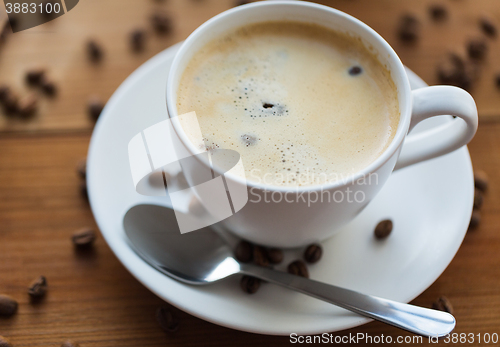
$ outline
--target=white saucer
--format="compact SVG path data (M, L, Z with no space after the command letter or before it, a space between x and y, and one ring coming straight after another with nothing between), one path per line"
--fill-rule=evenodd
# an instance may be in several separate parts
M123 264L136 278L157 295L183 310L210 322L240 330L262 334L287 335L293 332L300 334L312 334L337 331L363 324L370 320L318 300L269 284L263 285L256 295L246 295L239 287L239 278L231 278L209 286L201 287L184 285L160 273L148 265L129 248L122 226L122 219L126 211L135 204L144 203L169 204L166 198L140 196L135 192L129 168L127 149L129 140L143 129L166 119L165 92L168 71L178 44L155 56L136 71L122 84L109 101L94 130L88 156L88 188L92 210L103 235L112 250ZM473 201L473 174L470 158L466 147L453 153L394 173L377 197L343 232L324 242L324 258L317 264L310 267L311 278L401 302L409 302L432 284L446 268L459 248L468 227ZM373 227L385 217L394 220L394 231L387 240L380 242L373 238ZM450 121L450 117L436 117L418 125L417 131L444 122ZM413 89L425 86L424 82L412 72L408 72ZM288 252L287 261L299 256Z

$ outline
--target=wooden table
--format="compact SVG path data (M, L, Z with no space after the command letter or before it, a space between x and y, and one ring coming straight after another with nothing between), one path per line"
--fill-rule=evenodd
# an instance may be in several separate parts
M102 238L98 238L93 253L76 254L69 239L73 231L84 226L95 226L88 203L79 195L79 179L75 173L75 165L86 153L93 125L86 114L85 106L89 96L95 94L106 100L131 72L153 55L184 38L201 23L232 5L232 0L172 0L164 1L104 0L84 0L68 14L52 22L11 36L0 49L0 83L7 83L22 95L32 92L23 84L24 73L31 66L41 64L48 67L50 76L58 82L60 94L54 100L41 96L41 110L31 121L11 120L0 113L0 293L11 295L20 302L18 313L10 318L0 318L0 335L9 337L15 346L57 346L67 339L74 339L84 346L180 346L289 345L289 337L272 337L240 332L214 325L180 312L181 323L178 333L167 334L160 330L155 319L155 309L164 303L133 278L117 260ZM446 295L454 305L458 333L500 333L500 216L500 181L497 177L500 167L500 93L494 86L493 75L500 70L500 42L491 39L490 51L480 78L473 91L480 113L480 129L469 147L474 167L485 171L491 178L490 189L485 198L481 227L467 235L456 257L440 278L412 303L428 307L439 295ZM486 13L500 23L500 10L497 0L440 0L450 11L449 19L442 23L432 23L426 11L431 1L365 0L323 1L356 16L385 36L407 65L431 84L436 83L435 65L448 50L462 47L469 38L480 33L476 23L479 15ZM173 32L167 36L150 35L145 52L132 54L128 45L128 33L136 27L149 28L148 16L159 8L171 13L175 26ZM416 45L408 46L398 41L395 30L399 16L407 12L415 13L422 21L422 37ZM48 278L50 289L46 298L37 304L30 303L26 288L30 281L41 274ZM106 51L105 60L99 65L89 64L84 53L85 41L93 37L101 41ZM409 335L380 323L375 322L335 334L366 333L373 335Z

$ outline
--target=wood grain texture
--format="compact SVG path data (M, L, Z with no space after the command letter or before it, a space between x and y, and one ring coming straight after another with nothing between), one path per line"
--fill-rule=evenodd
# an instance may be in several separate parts
M290 344L288 338L244 333L211 324L182 312L180 328L176 334L162 333L155 320L155 309L164 303L133 278L118 261L100 236L92 252L82 253L74 251L70 239L72 232L82 227L95 225L88 203L81 198L75 165L86 153L93 123L85 115L86 100L93 92L106 100L127 76L148 58L185 37L202 22L233 4L228 0L167 0L163 2L124 0L82 0L75 10L55 21L13 36L0 49L0 83L7 82L21 93L29 92L23 81L24 71L34 64L45 64L60 87L60 96L53 100L43 98L40 113L31 122L10 122L0 113L0 293L14 296L20 303L18 314L10 318L0 318L0 335L8 337L15 346L59 346L65 339L74 339L83 346L284 346ZM491 180L482 211L482 224L477 230L468 233L457 255L439 279L413 302L428 307L441 295L446 295L454 305L458 333L500 333L500 257L498 253L500 246L500 157L497 153L500 149L500 94L492 85L492 73L500 69L499 40L491 42L488 59L484 66L483 76L474 93L483 120L477 135L469 147L474 167L486 171ZM405 63L430 83L435 83L435 64L447 50L461 45L470 36L477 34L476 19L483 11L500 21L497 0L439 0L451 10L448 22L437 24L430 22L426 10L431 1L367 0L336 0L327 3L356 16L380 32L394 47ZM164 9L173 15L175 26L173 34L162 37L151 34L146 52L139 54L129 53L127 33L138 26L148 27L147 16L157 9ZM415 12L423 22L422 40L415 47L404 46L395 38L395 27L398 16L409 11ZM89 37L96 37L105 45L106 57L101 66L92 66L87 61L82 48ZM359 333L390 336L409 335L380 323L375 322L335 334L340 336ZM31 303L27 291L28 284L39 275L46 275L49 285L48 297L36 304Z
M90 95L96 94L106 101L126 77L146 60L167 47L186 38L195 28L216 14L233 6L236 0L178 0L156 1L114 0L85 0L69 13L49 23L12 35L0 50L0 83L8 83L21 95L39 92L28 89L24 82L24 74L32 66L41 65L49 68L49 75L59 84L60 96L54 99L41 98L40 113L31 122L12 121L0 114L0 131L31 131L43 129L91 129L92 125L86 114L86 103ZM500 9L497 0L439 0L449 11L449 18L441 23L432 22L428 13L429 4L437 2L433 0L410 0L406 1L390 0L322 0L321 2L349 13L365 22L381 34L397 51L403 62L430 84L436 84L436 65L448 51L462 49L469 39L480 34L478 18L485 13L500 24ZM482 67L482 75L473 91L482 118L500 117L500 89L495 88L493 75L500 72L500 39L489 40L490 51ZM406 13L415 13L422 23L421 39L414 45L403 44L397 37L396 30L400 16ZM173 18L174 30L170 35L159 36L152 32L148 18L154 11L165 11ZM142 27L149 30L147 49L141 54L131 53L127 38L133 29ZM105 48L105 58L99 66L89 63L85 54L85 44L89 38L96 38Z

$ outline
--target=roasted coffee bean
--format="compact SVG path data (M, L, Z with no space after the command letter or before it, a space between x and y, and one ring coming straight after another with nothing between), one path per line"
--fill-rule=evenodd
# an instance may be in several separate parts
M75 247L80 248L87 248L92 246L96 238L96 232L92 229L88 228L84 228L75 232L72 236L72 241Z
M38 85L41 83L44 78L46 71L42 68L39 67L28 70L26 74L25 79L28 84L33 86Z
M254 264L259 265L257 266L268 267L269 265L269 261L267 257L266 251L263 247L259 246L254 246L253 249L253 260Z
M89 117L94 121L97 121L100 115L103 110L105 105L104 103L101 99L96 96L94 96L89 99L87 109Z
M432 19L438 21L444 20L447 16L448 14L446 7L440 4L436 4L429 7L429 12L431 16Z
M18 106L18 112L21 117L26 118L27 118L35 114L38 108L38 100L36 96L34 95L30 95L25 98L21 100Z
M283 251L277 248L271 248L266 251L268 260L272 264L280 264L283 260L284 256Z
M18 302L9 296L5 295L0 295L0 316L4 316L8 317L11 316L16 313L18 306Z
M250 243L246 241L241 241L237 246L235 250L235 256L237 260L243 263L248 263L252 261L253 259L253 245Z
M4 85L0 85L0 105L6 97L10 94L10 88L8 86Z
M402 16L399 23L398 30L398 35L401 40L407 42L414 42L419 38L420 34L420 23L418 19L414 15L410 14L405 14L407 15Z
M497 33L497 29L492 20L486 17L482 17L479 22L481 30L488 36L492 37L496 37Z
M393 222L390 220L384 220L380 222L379 222L376 227L374 231L374 234L377 239L383 239L388 237L391 233L393 229Z
M100 44L94 40L89 40L87 43L87 54L90 61L96 63L100 62L103 59L104 55L104 51Z
M453 314L453 307L451 303L445 296L442 296L438 298L437 301L432 304L432 308L438 310L450 313L451 314Z
M31 283L28 289L28 294L33 298L39 298L44 297L47 291L47 281L45 277L46 276L40 276Z
M243 291L249 294L253 294L257 292L260 287L261 283L261 280L257 278L250 276L245 275L241 278L240 285Z
M9 340L2 336L0 336L0 347L12 347L12 346Z
M322 252L322 247L318 244L311 244L305 249L304 253L304 257L305 261L312 264L317 262L321 259L323 251Z
M475 188L474 197L474 203L473 205L474 209L480 209L483 203L483 194L480 189Z
M479 225L481 221L481 215L479 210L474 209L471 215L471 217L469 225L468 230L472 230L476 229Z
M476 188L485 193L488 189L489 182L487 174L483 171L478 170L474 172L474 180L475 188Z
M17 113L19 110L19 99L17 95L14 92L10 91L4 97L2 101L2 103L4 110L7 115L11 115Z
M84 158L77 163L76 170L79 177L83 179L86 179L87 164L87 160L88 159Z
M473 59L480 60L484 59L488 51L488 46L485 40L481 38L477 38L472 40L467 44L467 49L469 57Z
M84 182L80 182L79 189L80 190L80 194L84 199L88 200L88 191L86 181L82 181Z
M60 346L63 347L79 347L81 346L77 343L70 340L66 341Z
M461 53L452 52L452 53L447 54L438 66L437 73L440 83L444 84L448 84L460 87L467 90L471 88L473 83L477 78L479 74L479 66L472 61L468 61Z
M41 83L41 86L40 86L45 95L52 97L57 95L58 90L56 85L55 82L47 78L44 78Z
M362 68L358 66L354 66L349 69L349 73L351 76L355 76L361 74L362 72Z
M162 329L166 332L170 333L178 331L180 322L180 320L177 314L173 312L173 310L167 307L159 307L156 311L156 318L158 323Z
M144 50L146 41L146 31L142 29L135 29L130 35L130 41L131 49L135 52L141 52Z
M287 269L289 273L299 276L307 278L309 278L309 273L306 265L303 261L299 260L296 260L288 265Z
M165 13L161 13L155 12L157 13L152 14L150 18L150 21L153 28L157 33L162 34L166 34L170 32L171 32L173 27L171 18Z

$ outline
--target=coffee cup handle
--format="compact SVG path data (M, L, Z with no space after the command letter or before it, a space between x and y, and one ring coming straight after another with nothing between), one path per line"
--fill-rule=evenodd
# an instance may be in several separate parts
M475 101L469 93L462 89L451 86L432 86L418 89L412 91L413 102L412 115L408 133L402 148L401 154L395 167L396 170L430 159L447 154L469 143L474 136L478 126L478 115ZM409 134L417 124L428 118L442 115L450 115L458 117L450 122L426 131L415 134Z

